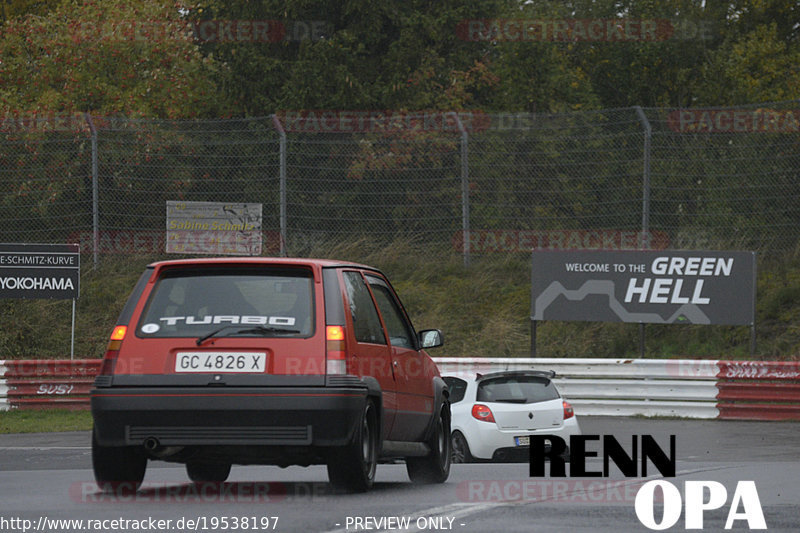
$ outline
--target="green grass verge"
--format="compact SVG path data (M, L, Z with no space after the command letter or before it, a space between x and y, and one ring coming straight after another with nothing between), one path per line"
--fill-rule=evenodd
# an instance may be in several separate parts
M441 328L445 335L445 346L431 351L432 356L523 357L530 356L530 254L488 254L473 257L471 265L465 267L462 256L452 250L443 250L409 239L377 244L365 239L317 246L294 252L303 256L336 258L369 264L384 269L397 289L417 329ZM800 360L800 252L783 257L759 258L756 321L756 354L750 355L750 328L737 326L665 325L647 324L645 339L645 358ZM86 265L81 274L81 295L77 302L75 348L75 358L102 358L109 335L117 317L145 265L156 257L124 256L103 256L97 271ZM0 360L69 358L71 305L69 301L0 299ZM626 358L639 356L639 324L545 321L537 324L537 357L573 357Z
M0 412L0 434L23 433L52 432L77 431L92 430L92 419L90 411L74 411L59 409L52 410L16 410Z

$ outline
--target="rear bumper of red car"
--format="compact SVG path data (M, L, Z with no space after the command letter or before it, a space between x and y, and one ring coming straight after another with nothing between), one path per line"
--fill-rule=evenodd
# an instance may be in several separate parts
M148 444L162 446L235 446L242 445L327 447L344 445L350 441L363 412L368 390L364 387L323 387L120 387L94 388L91 393L91 406L97 441L102 446L136 446Z

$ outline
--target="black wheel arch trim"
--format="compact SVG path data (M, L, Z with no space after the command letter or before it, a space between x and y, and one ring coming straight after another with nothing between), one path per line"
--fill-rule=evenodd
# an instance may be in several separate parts
M382 389L377 379L372 376L362 376L361 381L367 386L367 397L375 402L378 428L377 436L378 440L378 453L380 453L383 440L383 428L384 418L382 396Z
M440 376L433 377L434 403L434 408L432 412L432 415L425 433L425 443L432 437L434 432L435 432L438 416L444 403L449 400L449 390L446 383Z

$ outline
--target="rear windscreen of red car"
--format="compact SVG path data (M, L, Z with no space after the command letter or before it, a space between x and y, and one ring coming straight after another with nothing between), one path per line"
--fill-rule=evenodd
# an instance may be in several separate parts
M513 377L501 377L483 380L478 384L477 401L483 402L534 403L556 399L560 397L554 385L549 379L532 376L517 376Z
M236 268L201 268L165 270L154 288L137 328L137 337L198 337L227 326L237 335L309 337L313 332L312 276L310 271L303 269L269 269L264 267L256 269Z

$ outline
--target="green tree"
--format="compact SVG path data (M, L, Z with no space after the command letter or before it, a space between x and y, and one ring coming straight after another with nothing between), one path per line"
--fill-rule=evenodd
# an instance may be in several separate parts
M127 115L170 118L218 115L226 111L226 104L217 91L216 80L222 69L219 63L201 53L179 11L171 1L107 0L96 3L65 3L42 16L30 14L7 21L0 37L0 110L4 115L88 112L105 115L119 113Z
M91 113L101 128L110 115L172 119L205 116L215 117L228 112L228 107L219 93L216 80L225 67L201 52L181 13L172 2L141 0L106 0L96 3L65 2L42 14L30 13L5 21L0 37L0 166L5 172L0 180L0 216L4 220L24 220L32 238L65 243L70 231L87 227L91 220L91 146L88 129L81 113ZM128 122L118 136L127 139L135 157L113 159L101 185L124 191L134 163L164 156L154 152L153 137L135 122ZM180 171L173 168L173 181L191 173L191 159ZM14 224L7 224L5 240L16 240ZM100 168L114 154L101 151ZM101 134L100 146L112 134ZM132 165L112 165L119 160Z
M721 40L720 25L724 20L724 9L720 10L719 3L701 3L688 0L666 0L662 1L642 0L575 0L567 8L561 7L562 13L577 20L601 21L603 29L598 39L581 39L567 46L570 62L585 73L602 107L613 108L635 106L686 106L692 103L691 81L698 77L708 49L717 46Z
M643 39L605 39L594 42L578 42L568 47L571 61L585 73L602 107L654 106L687 107L702 105L727 105L776 99L796 98L798 73L797 49L800 43L800 6L794 0L738 0L723 2L699 2L692 0L575 0L557 6L563 16L582 19L654 21L658 29L653 40L646 34Z
M484 100L481 96L494 83L484 61L484 50L460 38L457 32L459 23L467 19L496 17L507 0L450 0L434 3L420 0L380 2L362 0L343 3L338 1L257 2L206 0L193 8L188 17L203 20L269 20L286 30L285 35L276 30L265 42L223 42L212 40L203 44L203 50L229 65L230 74L223 87L242 114L254 116L272 113L279 110L318 109L381 110L457 109L480 106ZM317 31L308 34L298 33L298 28L310 27L313 22Z
M796 42L788 42L782 39L778 24L774 22L768 25L758 25L751 31L738 37L732 37L710 55L708 61L703 67L703 76L696 89L701 105L737 105L760 102L780 101L800 98L800 39Z
M44 15L56 7L60 0L5 0L0 7L0 28L6 21L29 14Z

